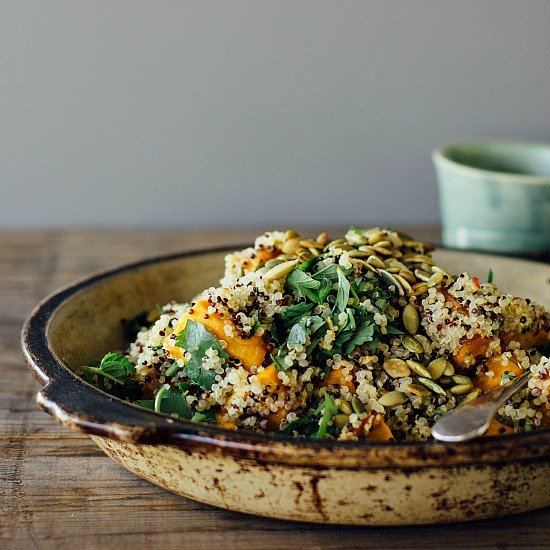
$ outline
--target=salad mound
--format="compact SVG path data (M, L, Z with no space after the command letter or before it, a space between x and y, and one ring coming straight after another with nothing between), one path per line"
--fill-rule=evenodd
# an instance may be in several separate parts
M330 241L326 233L307 240L294 231L264 233L256 239L254 246L225 256L225 273L218 286L207 289L189 303L170 303L156 311L142 312L127 326L132 332L131 344L123 353L111 352L94 364L80 367L79 374L103 390L156 411L228 428L284 433L299 437L346 440L427 440L435 420L464 401L469 401L528 370L532 373L528 386L514 395L499 411L487 435L523 432L550 426L550 360L548 356L549 315L541 305L498 291L490 271L485 282L466 273L453 275L436 265L431 255L432 247L400 232L377 228L351 228L343 238Z

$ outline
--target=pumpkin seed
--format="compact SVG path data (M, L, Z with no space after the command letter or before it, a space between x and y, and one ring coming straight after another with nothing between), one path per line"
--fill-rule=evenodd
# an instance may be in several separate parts
M385 265L384 261L377 256L375 255L371 255L367 258L366 262L371 265L378 268L383 268L386 266Z
M406 294L411 295L413 292L412 288L408 281L404 279L404 278L397 274L395 274L394 277L399 283L401 287L404 291Z
M431 392L426 388L420 385L416 384L410 384L406 387L407 391L421 397L427 397L431 395Z
M452 387L451 387L449 391L454 395L460 396L469 393L472 389L473 385L471 384L459 384Z
M310 247L308 249L311 254L316 257L319 256L320 256L321 252L319 249Z
M358 260L361 264L362 265L367 268L367 269L373 273L377 274L378 272L378 270L373 266L366 261L360 260Z
M341 245L346 243L346 241L342 239L337 239L332 241L331 241L325 245L325 249L338 247Z
M378 401L382 406L390 408L404 403L407 401L407 397L405 393L400 391L390 391L380 397Z
M391 358L386 360L383 364L383 368L388 375L393 378L399 378L409 376L411 372L411 370L407 364L403 359L395 358Z
M407 304L403 310L402 316L404 325L406 329L409 333L413 335L417 333L419 326L419 317L417 309L411 304Z
M430 274L423 270L419 269L415 269L414 273L417 279L418 279L427 283L429 281L431 274Z
M375 245L373 248L376 253L381 255L384 256L393 256L394 252L391 250L387 248L378 246L379 245Z
M335 403L341 412L346 414L348 415L352 413L353 411L351 404L347 401L339 398L335 400Z
M326 246L329 241L329 237L327 232L323 232L317 236L316 241L322 245L323 247Z
M374 248L368 245L360 245L358 249L362 251L367 252L371 255L375 255Z
M377 231L377 232L373 234L368 237L368 244L370 245L374 245L380 242L385 240L385 234L381 231Z
M268 270L275 266L285 262L285 260L283 259L278 258L274 258L269 260L265 263L264 267L268 269Z
M452 379L456 384L472 384L472 382L470 378L466 376L462 375L454 375L453 374Z
M453 375L455 371L454 367L451 363L447 361L445 369L443 373L444 376L451 376Z
M443 374L446 368L447 362L444 358L441 357L434 360L429 363L427 368L430 373L433 380L439 379Z
M404 292L402 288L399 283L394 276L383 269L379 269L379 273L389 287L393 286L395 288L395 292L399 294L400 296L404 296Z
M365 411L363 403L361 402L357 396L358 395L354 395L352 398L351 405L354 412L359 415Z
M416 282L416 278L412 272L407 269L401 269L398 273L401 277L411 284L414 291L414 285Z
M267 281L271 281L283 278L290 273L299 262L297 258L296 260L287 261L273 267L267 271L263 277Z
M316 241L308 239L309 240L300 240L299 242L302 247L310 249L310 248L323 250L324 246L322 244Z
M431 375L429 371L421 364L415 361L411 360L407 360L406 362L414 374L427 378L431 379Z
M355 249L348 252L349 257L356 258L366 258L370 255L368 253L357 249Z
M445 390L438 384L436 383L432 380L428 378L423 377L419 377L418 382L427 388L434 393L445 396L446 394Z
M479 389L475 389L469 393L464 396L460 403L464 404L471 401L475 399L479 396L481 392Z
M439 383L444 385L448 385L453 383L452 378L447 376L441 376L438 380Z
M333 424L339 428L343 428L348 422L350 417L346 414L338 414L334 416L333 415L332 420Z
M376 247L388 248L391 248L391 242L387 240L382 240L375 243Z
M423 347L413 336L407 335L402 338L402 343L406 349L412 353L419 354L423 353Z
M429 291L428 290L429 287L428 287L427 283L423 282L419 282L421 283L417 283L412 286L414 293L415 296L418 296L424 294Z
M428 282L428 286L438 286L442 281L444 276L442 272L434 272L429 278L427 282Z
M299 237L299 233L294 230L288 230L285 232L284 239L285 241L298 237Z
M282 244L281 249L283 253L288 254L292 254L296 252L300 247L300 240L298 237L294 237L287 240Z

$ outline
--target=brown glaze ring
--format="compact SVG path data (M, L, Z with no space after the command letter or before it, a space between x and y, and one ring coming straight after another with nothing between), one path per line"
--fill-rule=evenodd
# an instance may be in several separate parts
M38 305L24 324L21 335L21 344L27 366L34 376L44 387L37 395L37 404L64 426L123 442L176 445L183 450L226 453L264 463L312 466L320 469L334 467L365 470L380 468L424 467L445 464L449 465L530 460L548 460L550 456L550 429L530 433L481 439L459 444L445 444L433 441L421 442L348 442L303 440L281 435L273 435L244 431L232 431L209 425L195 423L152 412L109 395L91 385L76 375L61 362L49 345L47 334L48 324L64 301L98 282L118 274L155 263L208 253L233 251L236 246L190 251L185 253L160 256L137 262L97 274L68 286L48 296Z

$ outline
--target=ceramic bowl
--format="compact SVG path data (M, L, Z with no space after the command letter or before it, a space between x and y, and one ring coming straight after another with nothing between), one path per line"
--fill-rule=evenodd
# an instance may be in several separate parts
M438 179L443 230L443 243L448 247L520 254L542 254L550 252L550 144L493 140L484 140L450 144L436 149L432 155Z
M376 525L401 525L458 521L520 512L550 505L550 431L478 440L461 444L309 441L280 436L226 430L208 425L192 423L149 411L105 394L76 376L64 365L82 365L110 350L125 348L121 319L130 319L138 312L173 299L183 300L216 283L222 273L225 250L186 253L144 261L96 275L53 294L37 306L22 330L22 346L28 367L43 386L37 396L38 405L67 427L87 432L105 453L134 473L173 492L211 505L263 516L324 523ZM468 267L484 274L490 265L500 285L510 279L513 289L550 306L546 266L531 262L445 251L436 254L439 263L459 272Z

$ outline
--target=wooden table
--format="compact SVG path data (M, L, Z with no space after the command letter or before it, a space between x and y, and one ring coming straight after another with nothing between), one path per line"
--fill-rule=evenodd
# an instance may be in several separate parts
M550 547L550 509L499 519L439 526L387 528L348 528L268 520L217 509L171 494L133 475L102 454L86 435L65 429L37 408L34 399L39 386L25 369L19 346L21 324L37 302L56 288L95 271L152 255L208 246L248 242L259 232L253 230L209 231L49 230L22 232L0 232L0 548L95 548L99 547L180 548L224 547L229 548L341 548L352 547L375 548L481 548ZM432 228L419 228L415 233L420 239L438 239L438 231Z

